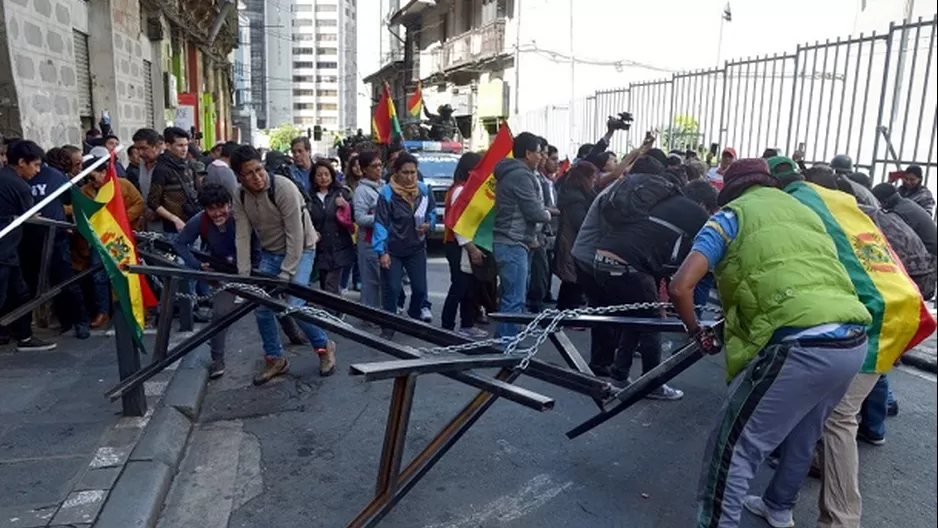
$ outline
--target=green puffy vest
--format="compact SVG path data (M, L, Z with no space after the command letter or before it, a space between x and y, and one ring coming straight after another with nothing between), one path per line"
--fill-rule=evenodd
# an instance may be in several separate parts
M867 326L872 318L860 301L844 267L839 260L834 244L818 216L791 196L775 188L754 187L726 206L736 214L739 228L737 236L729 245L723 259L714 270L725 316L725 350L728 376L730 380L748 364L767 344L775 332L782 328L807 328L830 323L854 323Z

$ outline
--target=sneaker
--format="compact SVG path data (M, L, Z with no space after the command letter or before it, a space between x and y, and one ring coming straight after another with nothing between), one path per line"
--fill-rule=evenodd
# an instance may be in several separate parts
M426 307L422 307L420 314L420 319L424 322L428 323L432 322L433 317L430 309Z
M222 376L225 372L225 364L223 359L216 359L212 361L209 370L209 379L216 379Z
M21 352L33 352L48 351L56 349L57 344L52 342L47 342L35 337L32 337L25 340L21 340L17 342L17 350Z
M683 391L671 387L667 385L663 385L647 395L646 398L656 400L674 401L682 399L684 395Z
M397 307L396 312L397 315L403 315L405 311L403 307Z
M277 357L265 356L265 367L253 380L253 384L257 386L263 385L270 381L274 378L287 373L289 369L289 365L287 359L283 357Z
M109 323L109 317L107 314L99 313L91 322L91 329L101 329L106 327Z
M319 356L320 374L323 377L331 376L336 371L336 362L335 355L336 345L334 341L329 340L324 348L317 349L316 352Z
M890 402L887 406L887 416L892 417L894 417L898 415L899 409L898 403L894 401L895 402Z
M483 339L488 337L488 333L483 330L473 327L468 328L463 328L458 331L459 334L465 337L472 339Z
M81 323L74 326L74 333L76 338L82 340L90 338L90 329L89 324Z
M857 438L868 443L868 444L879 447L885 445L886 442L885 437L876 436L869 431L862 427L858 429Z
M744 507L751 513L762 518L773 528L793 528L795 525L791 510L781 511L775 511L768 508L760 496L747 495L743 501Z

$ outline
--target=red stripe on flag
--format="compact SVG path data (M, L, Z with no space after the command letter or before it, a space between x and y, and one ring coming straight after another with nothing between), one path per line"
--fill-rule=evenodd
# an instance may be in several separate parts
M112 199L108 201L105 207L117 223L119 227L128 239L132 242L134 254L137 262L141 262L138 254L134 232L130 225L120 188L120 183L117 175L116 166L116 153L111 151L111 157L108 165L107 174L107 178L112 184L114 191ZM157 301L155 297L143 275L133 274L128 280L139 280L144 307L147 308L157 305Z
M477 166L472 170L462 190L451 208L447 210L444 220L444 224L451 229L455 226L457 221L473 198L480 191L488 177L492 174L497 163L511 154L513 145L513 137L507 123L503 122L493 142Z

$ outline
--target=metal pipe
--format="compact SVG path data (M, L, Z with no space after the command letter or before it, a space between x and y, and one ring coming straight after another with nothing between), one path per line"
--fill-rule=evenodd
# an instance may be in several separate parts
M817 117L815 137L815 150L820 143L820 126L822 118L822 113L824 93L824 88L826 80L827 67L829 54L829 38L825 43L821 80L819 90L819 96L818 107L819 111ZM820 159L827 160L827 151L823 149ZM829 133L824 135L829 137ZM819 159L818 158L815 154L815 159Z
M919 122L917 126L912 158L914 159L918 157L918 151L919 147L927 96L930 91L928 87L931 80L930 76L932 64L934 58L936 31L938 27L938 15L932 20L929 42L925 73L923 77L924 81L920 106Z
M428 357L419 359L386 361L378 362L352 364L349 368L349 374L355 376L364 376L364 381L369 382L390 379L413 374L436 374L468 371L479 368L507 368L516 366L523 359L519 356L500 354L460 357L447 356L441 357Z
M889 68L891 60L892 48L892 43L893 39L891 37L895 28L895 23L890 23L889 30L889 36L885 41L886 49L884 63L879 107L877 113L877 127L881 127L883 124L885 100L889 77ZM870 178L875 180L876 160L879 150L879 135L875 135L872 156L871 171ZM872 60L872 52L871 54L871 62Z
M870 48L870 52L868 60L867 72L860 123L857 148L857 154L856 159L859 159L863 143L864 127L861 125L866 121L870 88L870 84L872 80L872 70L875 47L876 40L871 40ZM875 178L873 171L875 167L875 161L870 168L870 177ZM885 96L884 93L881 93L881 105ZM884 78L887 74L884 71ZM875 38L875 31L873 34ZM889 52L887 49L887 56ZM888 61L886 64L888 68ZM848 127L851 129L854 127Z
M905 108L903 116L902 131L900 137L899 147L897 159L902 157L904 153L904 148L911 104L912 100L912 92L914 84L918 51L919 47L917 44L921 35L921 26L916 26L914 41L916 44L912 52L912 57L909 76ZM925 81L927 84L927 77Z
M50 288L32 300L18 307L0 318L0 326L7 326L32 310L59 295L65 289L80 281L90 275L104 268L100 263L99 265L93 266L74 275L65 281Z
M69 189L87 176L94 170L105 162L112 158L100 158L91 165L80 172L65 184L53 191L42 200L30 208L23 214L15 218L5 227L0 232L0 240L11 232L16 229L33 216L38 214L48 205ZM113 151L114 156L123 149L123 145L118 145Z

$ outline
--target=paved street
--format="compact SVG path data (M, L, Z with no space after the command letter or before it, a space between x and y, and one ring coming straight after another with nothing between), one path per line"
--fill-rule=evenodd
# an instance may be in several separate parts
M583 437L570 442L563 433L596 412L594 404L584 397L524 377L521 385L557 398L556 409L541 414L500 400L384 521L383 526L407 528L550 527L668 528L691 525L694 509L694 491L704 443L723 395L721 358L706 359L679 377L674 385L687 392L681 402L644 402ZM252 318L242 321L229 341L228 374L210 385L186 455L165 506L159 527L246 528L277 526L343 527L372 496L392 382L365 383L346 374L349 363L388 358L347 341L339 340L340 371L328 380L318 376L316 359L307 350L293 349L292 375L259 389L249 383L260 359L260 344ZM893 377L901 408L900 416L889 421L889 443L880 449L861 444L865 528L928 527L936 526L936 386L934 377L902 366ZM436 375L419 377L406 457L412 456L476 391ZM430 281L436 317L449 279L442 257L432 258ZM800 526L811 526L816 515L817 482L810 482L794 516ZM588 333L570 332L575 344L586 350ZM762 469L753 487L758 490L766 483L770 469ZM559 356L547 346L540 357L560 363ZM748 517L743 526L765 526Z

